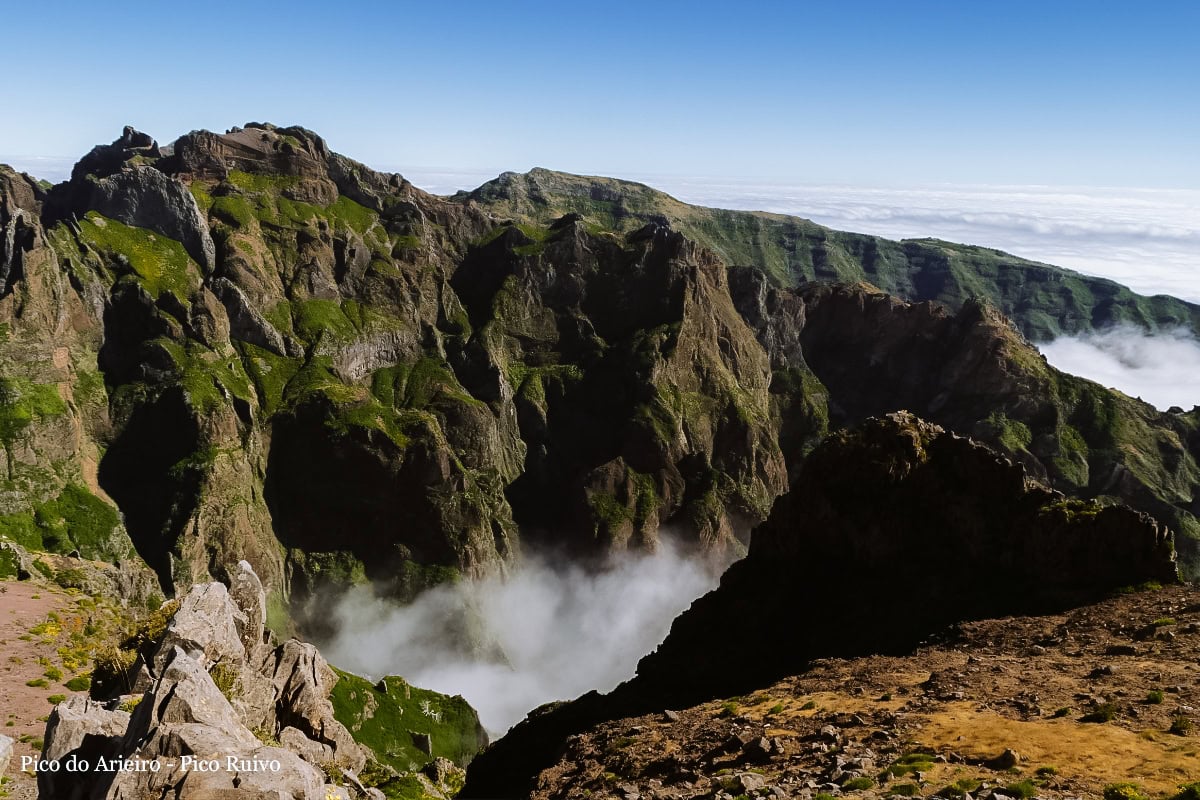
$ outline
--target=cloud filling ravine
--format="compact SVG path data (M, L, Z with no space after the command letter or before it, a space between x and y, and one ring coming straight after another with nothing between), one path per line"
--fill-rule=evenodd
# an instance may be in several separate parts
M320 646L332 664L374 678L396 673L416 685L451 694L461 694L479 711L482 723L492 734L501 734L537 706L550 701L573 698L591 689L606 691L633 675L638 660L656 647L668 633L672 619L718 582L720 567L664 543L655 554L618 554L603 569L591 571L539 555L526 555L512 575L436 586L405 606L376 598L368 587L360 587L339 598L333 609L336 634Z

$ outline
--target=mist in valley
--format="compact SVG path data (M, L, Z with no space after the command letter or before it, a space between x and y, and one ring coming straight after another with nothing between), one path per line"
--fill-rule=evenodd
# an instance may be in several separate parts
M572 699L590 690L608 691L634 674L638 660L655 649L669 631L672 620L695 599L716 586L724 566L664 543L654 554L620 554L596 571L539 554L526 555L510 576L440 585L419 595L409 606L377 598L368 587L358 587L337 600L331 612L335 636L320 645L331 664L373 678L398 674L415 685L445 693L463 695L477 710L490 735L499 736L537 706L555 700Z
M1138 397L1163 411L1176 405L1186 410L1200 404L1200 342L1188 331L1179 329L1152 334L1131 325L1122 325L1091 334L1059 338L1038 346L1051 365L1065 372L1084 377L1134 397Z

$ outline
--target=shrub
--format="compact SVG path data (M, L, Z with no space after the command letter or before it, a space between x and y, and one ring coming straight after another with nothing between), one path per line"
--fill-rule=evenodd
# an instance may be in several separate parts
M1037 795L1037 787L1031 780L1027 779L1009 785L1005 787L1005 793L1021 800L1028 800Z
M876 784L872 779L865 777L854 777L843 783L841 788L846 791L855 791L864 790L872 787Z
M225 696L227 700L233 700L234 692L238 677L238 670L231 665L223 662L218 662L210 668L209 673L219 691Z
M64 684L66 688L72 691L87 691L91 685L91 680L89 676L85 675L81 675L72 678Z
M1192 782L1194 783L1182 784L1179 787L1180 791L1176 795L1172 796L1171 800L1200 800L1200 782Z
M1147 695L1146 702L1150 704L1161 704L1164 700L1165 696L1163 691L1159 690L1152 690Z
M1111 721L1116 718L1118 711L1116 704L1111 702L1107 702L1096 706L1088 713L1081 718L1081 721L1092 723L1106 723Z
M47 700L50 704L56 705L65 701L67 696L63 694L53 694L48 697Z
M1172 720L1168 732L1175 735L1184 736L1188 735L1191 731L1193 726L1191 720L1187 717L1183 715L1176 715Z
M1103 800L1150 800L1144 791L1139 785L1132 783L1117 783L1106 786L1103 791Z

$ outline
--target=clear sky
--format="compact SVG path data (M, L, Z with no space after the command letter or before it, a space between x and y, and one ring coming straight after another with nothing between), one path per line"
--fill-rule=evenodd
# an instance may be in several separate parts
M102 3L69 1L6 4L0 155L78 156L132 124L166 142L195 127L221 130L253 120L305 125L323 135L334 149L373 165L526 170L535 165L583 173L767 177L884 185L920 183L1057 184L1200 188L1200 2L1024 2L702 2L310 2Z

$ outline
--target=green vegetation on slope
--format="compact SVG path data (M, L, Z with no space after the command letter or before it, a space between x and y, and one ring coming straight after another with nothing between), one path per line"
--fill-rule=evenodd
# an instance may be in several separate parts
M182 243L144 229L125 225L90 211L79 223L82 235L99 249L127 266L138 281L153 298L164 292L171 292L183 303L200 284L199 268L191 260Z
M356 740L373 751L378 760L402 772L416 771L436 757L445 757L464 767L481 748L483 732L476 713L461 696L452 697L412 686L399 677L387 677L374 684L359 676L335 669L339 679L331 694L335 718L346 726ZM417 745L424 737L428 737L429 753Z

